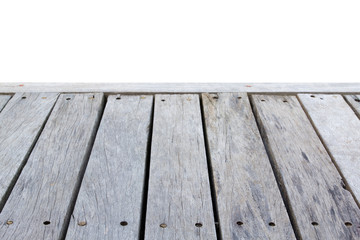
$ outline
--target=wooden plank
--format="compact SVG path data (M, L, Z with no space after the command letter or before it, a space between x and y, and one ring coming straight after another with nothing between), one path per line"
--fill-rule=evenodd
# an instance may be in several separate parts
M343 176L345 181L359 203L360 199L360 149L359 145L360 139L360 122L354 111L349 106L341 95L328 95L300 94L298 96L322 139L336 163Z
M10 95L0 95L0 113L4 107L11 97Z
M98 122L102 113L103 94L66 94L60 96L48 121L23 170L0 215L0 239L58 239L63 235L70 217L73 204L90 151Z
M199 99L199 95L156 95L153 131L147 208L145 234L145 239L216 239L216 235L212 204L210 189L203 132Z
M58 93L16 93L8 103L0 115L0 167L1 171L0 176L0 210L7 199L8 194L16 180L32 149L44 124L54 105L58 96Z
M221 93L217 94L202 94L207 136L216 192L222 239L296 239L279 190L253 115L249 101L246 93Z
M360 118L360 95L346 95L344 96L346 100L354 111L356 115Z
M152 108L153 96L112 96L108 97L107 103L82 184L67 234L67 239L139 239L142 196L144 184L146 156Z
M360 239L360 211L350 192L343 188L340 176L302 108L295 96L269 96L253 95L253 101L257 116L277 173L281 182L285 195L288 200L290 210L299 233L303 239Z
M85 92L123 93L198 93L209 92L213 93L218 92L240 92L263 93L269 92L286 93L322 93L326 92L337 93L360 93L360 83L29 83L0 83L0 93L29 92Z

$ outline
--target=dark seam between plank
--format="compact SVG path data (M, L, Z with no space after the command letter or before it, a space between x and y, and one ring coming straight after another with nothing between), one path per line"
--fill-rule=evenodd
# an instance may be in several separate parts
M91 136L89 140L89 145L86 151L84 158L83 158L76 184L75 184L74 188L70 202L68 206L67 212L64 218L64 222L60 232L59 238L60 240L64 240L66 237L67 232L69 224L70 224L71 215L72 215L80 189L81 185L86 169L89 160L93 147L99 127L102 119L107 100L106 96L102 96L102 102L100 108L100 109L97 114L98 114Z
M360 119L360 114L356 109L350 101L349 103L349 100L343 95L341 95L345 101L353 111L358 118ZM352 96L353 94L352 95L348 95L348 96Z
M321 143L324 147L332 162L333 163L342 179L342 180L345 185L345 189L350 192L355 202L360 209L360 205L355 196L351 188L341 170L337 164L336 161L324 141L315 124L311 118L311 116L310 116L302 102L298 96L296 96L296 97L300 104L302 108L310 122L319 139Z
M301 233L299 228L297 224L296 217L292 208L288 195L287 191L284 185L284 181L280 172L279 172L277 164L269 143L268 140L266 131L259 116L258 115L257 110L254 103L252 102L254 101L252 97L248 95L249 100L252 111L254 115L255 121L258 129L269 160L272 169L279 189L286 209L289 216L290 222L294 231L295 235L295 236L298 240L302 240Z
M32 144L29 148L27 153L26 154L17 171L5 193L3 198L1 202L0 203L0 213L1 213L13 189L19 177L29 158L41 134L46 125L47 122L57 102L60 95L59 93L54 103L46 117L35 138Z
M2 111L6 106L11 99L12 99L13 95L6 95L4 96L9 96L9 98L6 102L2 108L0 108L0 114Z
M150 172L151 154L152 137L153 133L154 112L155 106L155 96L153 96L153 100L152 105L150 120L148 134L148 139L146 153L145 171L143 185L143 191L141 209L140 223L139 232L139 240L143 240L145 237L146 214L147 208L148 191L149 181Z
M203 104L202 95L199 96L200 102L201 115L202 123L202 127L204 139L204 144L205 146L207 163L208 171L209 182L211 194L213 210L215 226L217 238L218 240L222 240L221 226L219 216L218 208L217 203L216 192L214 183L213 168L212 169L210 150L208 142L207 130L206 126L204 108Z

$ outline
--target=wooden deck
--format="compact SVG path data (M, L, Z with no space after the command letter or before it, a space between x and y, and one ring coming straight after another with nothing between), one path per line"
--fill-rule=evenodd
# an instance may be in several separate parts
M0 240L17 239L145 239L149 240L196 239L325 239L360 239L360 97L348 89L335 93L280 93L275 91L257 93L210 91L213 93L133 93L121 94L96 91L92 93L9 91L3 88L0 103Z

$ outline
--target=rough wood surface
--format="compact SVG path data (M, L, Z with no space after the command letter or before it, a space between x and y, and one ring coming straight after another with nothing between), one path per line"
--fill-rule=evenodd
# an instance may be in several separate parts
M1 171L0 178L0 210L3 205L10 190L27 159L37 138L41 131L42 127L45 123L47 118L50 113L52 108L59 94L55 93L16 93L8 103L0 115L0 167Z
M0 95L0 113L4 107L11 97L12 96L6 95Z
M151 240L186 239L202 239L207 240L216 239L216 234L209 181L200 108L199 95L156 95L153 129L148 197L145 233L145 239Z
M360 239L360 211L350 192L342 187L341 177L322 144L296 97L269 96L254 95L253 100L258 119L262 128L266 141L277 171L280 176L293 216L302 239Z
M100 82L102 83L0 83L0 93L29 92L93 92L116 93L201 93L208 92L212 93L219 92L251 92L264 93L268 92L289 93L322 93L326 92L335 93L360 93L360 83L106 83Z
M74 197L78 190L79 178L88 158L98 122L102 112L103 94L67 94L60 96L48 121L23 170L0 215L0 239L59 239L65 227L65 222L69 220L71 207Z
M142 197L145 175L146 156L153 98L152 96L108 96L107 103L89 161L71 220L66 239L97 239L101 240L108 239L139 239Z
M247 95L243 93L224 93L222 94L203 94L202 97L209 151L213 172L220 223L222 239L296 239L279 190L268 158L255 121Z
M355 112L358 117L360 118L360 95L346 95L344 96L346 100L350 105Z
M299 98L310 117L322 139L336 163L347 183L359 203L360 201L360 121L354 112L341 95L326 95L298 94Z

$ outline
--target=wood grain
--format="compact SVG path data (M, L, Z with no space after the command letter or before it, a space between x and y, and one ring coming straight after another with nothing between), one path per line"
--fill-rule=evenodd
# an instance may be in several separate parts
M10 95L0 95L0 113L4 107L11 97Z
M302 239L360 239L360 211L350 192L342 187L341 177L326 151L296 97L292 96L269 96L253 95L253 101L255 110L277 173L279 177L297 227Z
M69 227L66 239L82 239L86 240L95 239L139 239L142 196L143 192L148 139L152 108L153 96L118 96L110 95L108 100L89 161Z
M116 93L179 93L230 92L240 92L263 93L269 92L276 93L322 93L326 92L331 93L360 93L360 83L228 83L224 82L216 83L107 83L101 82L99 83L0 83L0 93L29 92L93 92Z
M216 239L216 234L210 189L204 140L199 99L199 95L156 95L153 129L147 209L145 233L145 238L150 240L169 239Z
M360 95L344 95L344 97L354 111L356 115L360 118Z
M314 125L328 149L345 179L348 185L359 203L360 200L360 149L359 145L360 139L360 121L354 112L349 106L341 95L327 95L299 94L298 96Z
M56 93L16 93L0 114L0 167L1 171L0 178L0 209L4 204L11 187L15 182L33 147L42 128L56 101L58 94Z
M223 239L296 239L268 158L255 121L247 95L243 93L220 93L218 94L202 94L203 106L210 157L212 166L220 221L221 234Z
M63 233L70 216L71 205L76 195L83 171L88 158L98 123L102 112L103 94L65 94L60 96L39 139L32 152L0 216L0 239L59 239Z

